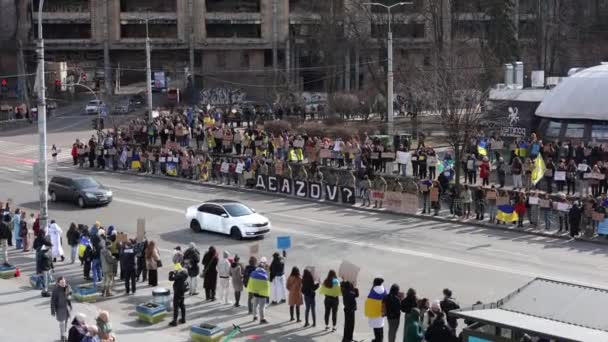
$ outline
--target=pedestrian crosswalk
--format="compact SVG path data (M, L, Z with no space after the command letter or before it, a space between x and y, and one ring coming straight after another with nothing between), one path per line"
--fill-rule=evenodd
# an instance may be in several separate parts
M0 158L5 159L3 164L33 164L39 161L39 145L29 144L24 144L7 141L0 141ZM50 144L47 151L47 160L51 162L55 161L60 162L70 160L72 159L71 154L71 146L57 146L57 156L55 159L52 155L51 146Z

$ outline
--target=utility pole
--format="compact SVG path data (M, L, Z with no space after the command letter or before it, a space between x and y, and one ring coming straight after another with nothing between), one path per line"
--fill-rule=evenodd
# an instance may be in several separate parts
M278 0L273 0L272 5L272 24L273 36L272 40L273 58L273 85L275 96L277 92L278 72L278 17L277 19L278 11Z
M147 76L146 74L147 84L147 94L148 114L148 118L151 122L153 119L153 114L152 89L151 60L151 51L149 34L148 25L149 17L146 20L146 70Z
M40 228L46 230L48 218L48 195L47 191L48 177L47 152L46 101L46 97L44 49L44 45L42 25L42 11L45 0L40 0L38 10L38 63L38 77L39 83L38 106L38 121L39 143L39 174L34 175L38 177L40 210Z
M392 18L391 15L391 9L398 6L407 5L412 5L414 2L400 2L389 6L379 3L364 3L364 5L385 7L388 13L388 30L387 53L387 124L387 133L390 135L394 134L393 128L394 118L394 93L393 89L394 87L393 82L394 78L393 71L393 47L391 23Z

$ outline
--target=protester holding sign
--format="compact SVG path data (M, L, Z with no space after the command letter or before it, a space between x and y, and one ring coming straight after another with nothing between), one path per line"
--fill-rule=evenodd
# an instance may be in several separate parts
M302 280L302 286L301 291L304 297L305 309L305 322L304 326L305 328L309 326L309 314L311 314L312 322L312 326L315 327L316 325L316 306L315 293L319 286L319 282L315 280L314 275L310 268L305 268L303 273Z

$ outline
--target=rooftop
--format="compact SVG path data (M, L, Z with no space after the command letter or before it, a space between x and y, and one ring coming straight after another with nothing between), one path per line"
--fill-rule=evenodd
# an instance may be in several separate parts
M608 321L604 318L605 309L608 305L608 290L545 279L537 278L508 296L495 303L475 306L470 309L454 312L455 316L498 326L517 329L535 335L569 341L591 341L595 342L608 341Z

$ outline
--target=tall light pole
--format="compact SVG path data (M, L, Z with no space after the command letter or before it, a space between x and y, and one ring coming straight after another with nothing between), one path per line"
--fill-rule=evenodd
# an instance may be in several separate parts
M394 105L393 81L394 77L393 72L393 48L391 24L392 17L391 16L391 11L394 7L413 4L413 2L400 2L389 6L381 3L364 3L364 5L373 6L379 6L387 9L388 15L388 20L387 63L387 118L388 126L387 128L389 136L393 134L394 112L393 104Z
M151 81L152 83L151 70L151 51L149 34L148 25L149 18L146 18L145 25L146 23L146 71L147 73L146 77L147 81L147 94L148 114L148 118L151 122L153 120L153 116L152 111L153 111L152 92L152 88Z
M45 68L44 53L44 45L42 25L42 11L45 0L40 0L38 10L38 44L37 48L38 52L38 80L39 84L38 105L38 120L39 144L39 174L36 174L39 190L40 212L40 228L46 230L48 218L48 195L47 191L48 177L47 152L46 101Z

